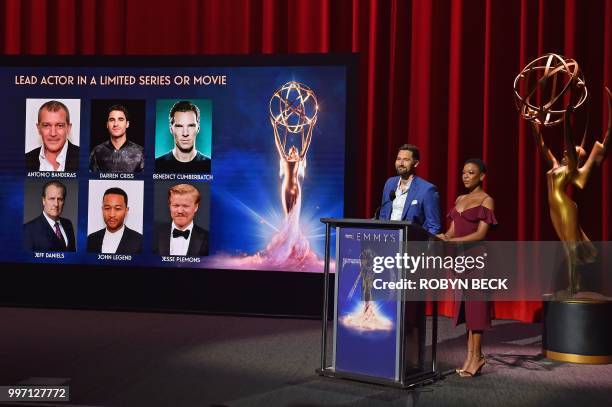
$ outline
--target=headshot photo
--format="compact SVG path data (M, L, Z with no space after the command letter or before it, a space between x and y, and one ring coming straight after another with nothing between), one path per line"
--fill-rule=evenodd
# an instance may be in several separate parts
M79 164L80 105L80 99L26 99L25 154L26 170L31 171L60 171L77 172Z
M87 252L114 254L131 254L140 253L142 249L144 181L123 181L89 180L88 224Z
M141 172L145 166L144 149L145 100L93 100L91 110L92 115L90 132L91 136L90 144L91 148L89 159L89 168L91 172L113 172L134 173Z
M155 231L153 241L153 253L161 255L186 256L205 256L209 255L210 193L210 183L179 184L164 182L155 184Z
M25 250L35 252L76 252L75 230L73 224L77 225L78 182L73 180L26 179L24 189L24 211L23 246Z
M156 108L155 158L155 173L211 173L211 162L212 104L210 100L158 100Z

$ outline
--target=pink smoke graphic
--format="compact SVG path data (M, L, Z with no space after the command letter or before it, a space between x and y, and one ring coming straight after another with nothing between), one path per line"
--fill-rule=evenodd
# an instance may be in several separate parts
M212 256L205 260L207 266L211 267L237 269L291 271L304 272L323 272L324 263L311 248L308 238L303 235L300 225L300 203L298 202L291 212L285 217L280 228L272 237L264 249L252 255L234 256L223 254Z
M389 331L393 329L393 322L379 311L377 304L372 301L362 301L356 309L351 313L340 318L340 323L348 328L359 332L374 331Z

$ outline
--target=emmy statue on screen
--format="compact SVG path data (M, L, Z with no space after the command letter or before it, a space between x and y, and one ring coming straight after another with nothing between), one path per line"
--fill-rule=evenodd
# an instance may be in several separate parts
M264 251L265 257L278 265L289 266L299 269L307 269L318 262L300 225L300 216L302 204L302 191L301 184L306 176L307 154L312 142L313 130L317 121L319 110L316 96L313 90L304 84L293 81L284 84L273 93L269 103L269 118L273 129L275 145L279 156L279 175L281 179L280 198L284 214L284 220L278 232L274 235Z
M308 220L301 222L302 202L303 204L302 187L306 174L307 155L313 140L313 131L317 121L319 109L315 92L305 84L294 81L289 81L274 91L269 101L269 118L273 131L275 149L278 154L280 167L279 176L281 180L279 191L283 217L272 225L274 232L266 241L265 248L252 255L236 256L217 255L210 258L207 264L227 268L236 267L254 269L311 272L317 272L323 270L323 262L310 246Z
M292 81L285 84L274 92L269 104L270 120L274 133L275 143L280 159L280 175L282 179L281 199L286 219L293 217L298 219L301 206L301 193L300 178L304 179L306 166L306 155L312 140L312 133L317 120L318 106L315 94L309 87L301 83Z
M604 161L612 138L610 134L612 126L612 95L607 87L609 121L607 130L601 142L595 141L589 154L585 151L587 129L578 145L574 139L570 120L578 109L587 105L588 95L585 79L576 61L557 54L545 54L530 62L514 79L515 102L522 117L530 122L534 139L548 168L546 175L550 217L556 233L563 244L568 282L568 288L556 292L551 301L545 302L544 346L547 356L554 359L580 363L612 363L612 330L601 316L611 313L612 300L598 293L583 291L581 268L598 260L598 251L580 225L578 207L568 190L572 186L583 190L592 172ZM545 141L543 130L563 123L564 152L559 160ZM608 326L599 332L596 327L602 324ZM582 330L585 336L578 341Z

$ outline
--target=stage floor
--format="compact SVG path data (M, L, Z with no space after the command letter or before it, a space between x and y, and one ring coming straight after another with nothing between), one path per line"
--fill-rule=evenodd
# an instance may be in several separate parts
M29 384L64 384L70 386L71 401L63 406L189 406L290 406L295 407L318 406L574 406L608 405L612 387L612 365L576 365L544 359L541 354L541 325L496 320L493 330L485 333L484 348L488 361L481 377L466 379L450 374L435 384L411 390L399 390L373 385L320 377L315 374L320 358L320 322L315 320L128 312L0 308L0 385ZM439 370L448 371L460 363L465 345L462 327L455 328L449 319L440 317ZM26 406L54 405L49 403L21 403Z

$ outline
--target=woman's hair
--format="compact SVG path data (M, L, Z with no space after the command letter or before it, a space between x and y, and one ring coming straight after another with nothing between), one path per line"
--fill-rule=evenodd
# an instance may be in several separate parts
M478 158L471 158L467 160L466 160L464 164L464 165L468 164L472 164L476 165L481 173L486 173L486 165L483 160L482 160Z

